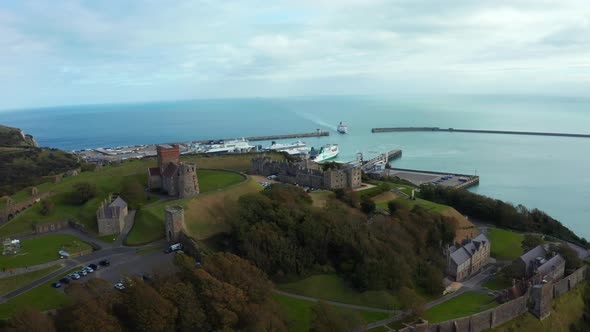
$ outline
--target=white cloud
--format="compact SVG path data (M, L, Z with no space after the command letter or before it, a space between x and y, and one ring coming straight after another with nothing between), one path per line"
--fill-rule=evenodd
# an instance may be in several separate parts
M43 92L43 99L33 102L44 104L87 103L101 100L116 101L202 97L214 96L335 93L382 93L416 87L426 93L443 88L448 91L485 93L502 91L527 92L530 85L545 86L552 92L587 91L590 73L590 2L583 0L499 0L492 1L382 0L260 1L200 1L180 0L167 2L130 0L122 2L69 0L60 2L37 0L8 6L0 5L0 89L0 108L30 105L29 92L33 88Z

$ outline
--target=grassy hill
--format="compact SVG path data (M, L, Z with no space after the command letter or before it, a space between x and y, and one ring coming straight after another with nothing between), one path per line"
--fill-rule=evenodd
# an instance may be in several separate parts
M44 181L41 177L49 175L59 174L71 169L77 168L80 164L77 157L69 153L55 149L39 148L32 136L26 135L19 129L0 125L0 196L12 194L17 191L29 186L36 185Z

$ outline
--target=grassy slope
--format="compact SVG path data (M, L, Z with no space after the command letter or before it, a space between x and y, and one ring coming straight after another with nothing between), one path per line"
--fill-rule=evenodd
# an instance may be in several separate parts
M274 297L286 315L290 323L289 331L296 332L304 332L309 331L311 322L311 310L315 303L308 301L296 299L274 293ZM384 319L388 317L388 314L349 309L346 308L336 307L337 310L345 314L357 314L367 323Z
M41 206L38 204L15 218L10 222L0 227L0 237L12 236L18 234L31 232L33 223L37 222L44 223L69 219L75 219L86 225L88 230L97 233L95 213L101 201L111 192L120 192L123 181L132 177L139 179L143 184L147 184L146 169L155 165L157 160L153 159L133 160L119 165L105 166L100 172L84 172L78 176L64 178L62 182L56 184L48 182L36 186L40 192L52 191L59 194L51 198L55 203L55 211L46 217L41 214ZM251 153L242 155L231 155L210 157L198 156L182 156L180 160L195 163L198 168L220 168L232 170L246 171L250 168ZM64 203L65 193L71 191L74 183L84 181L96 184L99 191L99 196L82 206L72 206ZM25 189L12 196L18 200L30 197ZM202 189L214 187L215 183L204 179L200 179ZM273 159L283 159L283 155L275 154L269 154ZM198 173L208 171L202 170Z
M50 285L54 282L64 277L60 276L47 282L0 305L0 319L6 319L13 315L18 309L24 306L32 306L44 311L58 308L71 303L72 299L59 289L55 289ZM80 269L80 266L63 274L64 276L69 274Z
M185 207L185 222L188 233L192 235L197 239L205 239L227 229L223 221L223 211L227 204L238 199L242 195L246 193L259 191L263 188L252 178L248 178L245 182L235 183L224 190L217 190L213 192L205 193L192 198L175 201L172 203ZM164 236L164 207L172 202L163 202L140 210L136 218L135 224L127 239L127 244L134 245L151 242ZM243 177L235 178L235 173L224 173L231 176L234 181L242 181ZM225 181L226 184L231 182Z
M60 268L60 265L56 264L47 268L23 274L0 279L0 295L3 295L15 290L41 278L46 275Z
M425 319L432 323L441 322L456 318L468 316L497 306L498 305L490 296L475 292L470 291L462 294L450 300L428 310L423 315Z
M518 233L510 231L494 228L488 228L488 237L492 244L491 252L491 256L498 259L507 260L511 260L516 258L522 255L523 251L521 246L524 236Z
M582 318L584 307L583 299L582 295L585 288L590 287L586 282L578 285L572 290L553 302L551 313L549 317L542 321L538 320L535 316L528 312L511 321L510 321L490 331L503 332L519 331L526 332L539 332L543 331L552 332L565 332L570 330L569 327L574 323L578 321Z
M37 238L21 240L21 250L16 256L4 256L1 261L2 267L13 268L31 266L53 261L59 259L58 251L63 249L71 254L86 250L91 249L90 245L82 241L78 238L69 234L52 234Z
M292 293L302 295L338 302L365 306L377 308L390 309L400 308L399 301L387 291L373 291L359 292L348 286L342 278L334 274L326 274L312 276L296 282L281 284L276 285L281 290Z

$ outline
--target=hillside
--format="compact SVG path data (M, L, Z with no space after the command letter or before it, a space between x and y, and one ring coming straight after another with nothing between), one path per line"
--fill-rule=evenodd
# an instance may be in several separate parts
M39 147L32 135L25 134L21 129L0 125L0 147Z
M39 184L43 176L58 174L79 167L80 164L75 156L69 153L55 149L44 148L40 148L32 136L24 134L20 129L0 125L0 196L9 195L29 186L35 185Z

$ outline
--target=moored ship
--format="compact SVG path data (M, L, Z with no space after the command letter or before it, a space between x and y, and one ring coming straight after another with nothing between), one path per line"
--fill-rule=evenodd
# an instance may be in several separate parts
M248 141L243 138L239 140L234 140L225 142L221 141L216 144L210 144L205 146L205 153L214 154L237 153L244 153L249 152L255 147L251 145L250 146Z
M348 133L348 127L347 125L342 123L341 121L337 128L337 130L339 133L344 134Z
M339 148L338 144L328 144L324 146L323 146L317 151L313 148L309 159L319 163L336 157L337 156L339 152Z

